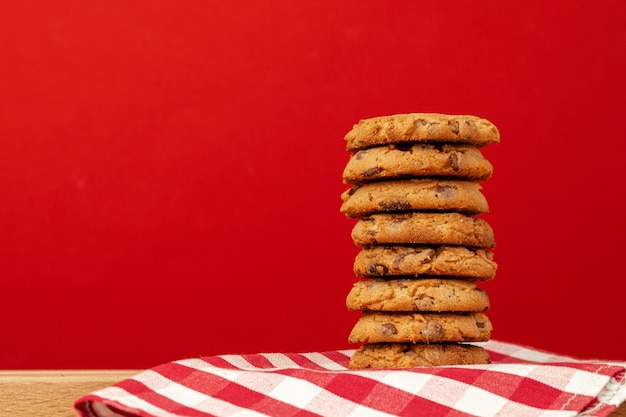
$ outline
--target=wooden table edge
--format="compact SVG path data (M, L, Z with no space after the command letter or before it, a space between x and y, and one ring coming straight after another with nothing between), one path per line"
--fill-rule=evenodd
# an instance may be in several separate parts
M116 370L95 370L0 370L0 417L27 417L34 416L67 417L76 416L73 406L74 402L83 396L99 389L109 386L138 374L141 370L120 369Z

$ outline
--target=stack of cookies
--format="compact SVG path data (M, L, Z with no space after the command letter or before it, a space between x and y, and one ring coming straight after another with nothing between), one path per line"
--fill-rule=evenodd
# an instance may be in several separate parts
M488 296L476 283L494 278L497 266L493 260L494 236L492 227L478 215L488 211L488 204L481 190L480 182L489 179L494 169L479 149L500 141L498 129L487 120L473 116L458 116L428 113L413 113L360 120L345 137L351 157L343 173L344 183L352 185L342 195L341 211L348 217L358 219L352 231L352 239L360 249L354 263L354 271L358 279L347 297L347 309L363 311L349 336L349 342L361 344L350 360L350 368L385 368L489 363L489 356L484 348L471 342L489 341L492 326L485 312L490 306Z

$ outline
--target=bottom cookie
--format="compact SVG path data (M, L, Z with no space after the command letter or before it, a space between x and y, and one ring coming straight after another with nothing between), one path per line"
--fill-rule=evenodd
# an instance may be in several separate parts
M479 346L468 344L448 343L444 344L396 343L375 343L362 345L350 358L349 369L382 368L401 368L435 366L465 365L478 364L490 364L489 353L483 348Z

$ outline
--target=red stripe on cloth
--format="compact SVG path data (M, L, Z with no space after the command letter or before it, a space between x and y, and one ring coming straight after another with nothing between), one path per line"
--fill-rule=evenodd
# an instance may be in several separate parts
M357 404L377 410L389 412L376 396L372 394L376 387L381 384L377 381L351 374L327 371L321 372L308 369L295 369L284 369L276 370L275 373L286 377L308 382L319 387L323 391L320 396L330 397L323 392L327 392L339 398L345 401L337 407L344 409L354 408ZM395 390L389 386L385 393L385 398L389 397L393 397ZM398 397L395 401L399 401ZM336 404L338 400L334 400Z
M254 391L235 383L230 383L221 390L213 393L213 397L226 401L241 407L271 416L286 416L319 417L319 415L299 408L285 402L280 401L270 397L265 394Z
M167 410L170 413L183 416L196 417L207 417L206 413L198 410L195 408L186 406L177 401L158 393L141 382L131 379L127 379L115 385L131 393L136 394L141 393L140 397L144 401L149 403L161 409ZM106 403L122 410L133 411L129 407L117 401L106 401ZM140 416L151 416L151 414L146 413L144 414L136 414Z
M459 372L459 369L454 367L433 367L421 369L417 368L409 369L408 372L427 373L462 382L471 386L480 377L484 375L487 371L480 369L467 368L463 369L463 372Z
M313 370L326 370L326 368L320 364L315 362L308 358L304 354L286 353L284 354L270 354L269 356L278 362L278 367L280 367L281 362L284 367L294 368L294 365L300 367L304 369Z
M618 407L605 404L602 404L597 398L588 405L583 409L582 409L578 415L583 415L587 417L603 417L608 416Z
M340 397L358 404L370 407L381 409L379 405L372 403L376 396L374 391L379 382L374 380L356 375L335 373L326 375L327 380L323 384L323 388ZM392 391L388 396L392 396ZM297 376L294 372L292 375Z
M529 405L533 407L540 408L547 410L578 410L584 407L592 401L594 397L573 394L564 392L528 378L521 378L517 389L505 397L510 400Z
M431 417L435 416L448 417L476 417L476 415L463 412L435 402L422 399L423 398L415 397L406 405L403 410L397 413L398 417L430 416Z
M566 362L568 363L561 362L549 363L550 366L566 367L578 370L587 372L598 375L602 375L611 377L618 373L623 372L623 367L619 365L611 365L603 363L594 362L588 361L590 362Z
M348 368L349 363L351 355L355 350L349 351L334 351L320 352L320 354L326 357L330 360L345 368Z
M299 366L303 368L314 370L320 370L322 371L327 370L328 363L325 362L321 363L315 362L308 357L304 355L300 354L288 354L287 356L292 360Z
M295 369L278 370L278 372L295 378L306 379L339 397L370 408L395 415L413 415L422 408L411 407L417 398L422 405L429 403L429 408L438 409L440 404L427 398L420 396L420 392L414 393L385 384L378 375L394 371L361 371L361 374L351 373L317 373L311 374L305 370ZM369 373L372 378L365 377ZM442 406L448 408L450 406Z
M593 398L579 394L575 396L563 391L570 378L563 378L560 382L559 389L528 377L511 374L507 374L497 371L467 368L461 372L456 368L434 368L433 373L452 380L459 381L494 394L501 397L537 408L549 410L575 410L586 405ZM563 367L564 376L571 376L574 371Z
M268 395L273 387L270 381L263 385L265 391L261 392L243 385L244 381L250 382L249 378L241 380L231 380L212 373L195 370L177 362L166 367L162 367L159 372L163 377L174 380L179 384L203 394L238 406L247 409L270 415L291 416L298 414L303 416L308 415L313 417L317 414L307 413L302 414L299 408L285 402L273 398ZM179 375L190 371L190 377L182 379L175 379ZM276 376L275 373L264 372L260 375L271 377ZM245 378L249 374L242 372Z
M252 366L256 368L263 369L269 369L274 367L270 361L264 356L260 354L246 354L240 356Z
M347 373L328 372L319 374L311 374L302 370L290 369L288 370L281 370L280 373L295 378L306 379L321 387L325 390L347 401L380 411L392 414L404 409L405 405L415 397L411 394L383 384L376 380L358 375Z
M226 369L239 369L237 366L233 365L222 356L215 356L211 357L202 357L197 360L201 360L214 367ZM181 363L185 361L178 361L175 363ZM166 363L165 366L169 366ZM236 356L235 354L231 356Z
M452 369L442 371L442 375L452 379L461 380L466 383L503 397L503 398L507 398L515 392L523 379L522 377L518 377L507 375L500 375L491 371L477 370L471 370L469 369L463 372L461 378L458 377L459 373Z

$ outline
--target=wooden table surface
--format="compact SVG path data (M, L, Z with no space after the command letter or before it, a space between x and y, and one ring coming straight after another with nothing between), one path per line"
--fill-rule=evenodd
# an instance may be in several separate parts
M0 417L28 417L32 416L47 417L77 417L72 407L75 400L88 393L113 384L141 372L137 370L79 370L57 371L47 370L45 371L0 371Z
M113 384L141 372L137 370L75 370L63 371L0 371L0 417L77 417L72 407L74 401L84 395L96 390ZM626 402L618 409L609 417L626 417Z

